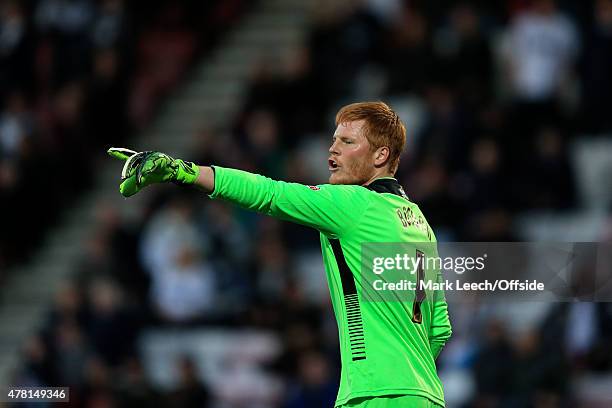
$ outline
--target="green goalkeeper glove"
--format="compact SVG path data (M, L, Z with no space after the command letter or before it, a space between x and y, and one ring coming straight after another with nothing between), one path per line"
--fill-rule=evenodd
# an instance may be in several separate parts
M107 153L111 156L125 161L121 175L122 182L119 189L121 194L126 197L132 196L147 186L156 183L171 182L181 185L190 185L195 183L199 174L199 167L193 163L179 159L175 159L163 153L154 151L136 152L132 150L123 148L110 148Z

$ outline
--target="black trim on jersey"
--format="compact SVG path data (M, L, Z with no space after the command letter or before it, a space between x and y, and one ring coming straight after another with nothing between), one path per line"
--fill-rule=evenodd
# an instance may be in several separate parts
M377 179L368 185L364 186L369 189L378 193L389 193L394 194L409 200L409 199L405 193L403 188L396 179L392 178L380 178L382 179Z
M366 359L365 346L365 342L363 330L363 324L359 302L354 277L347 263L342 250L339 239L329 239L339 271L347 316L347 320L349 339L353 362Z

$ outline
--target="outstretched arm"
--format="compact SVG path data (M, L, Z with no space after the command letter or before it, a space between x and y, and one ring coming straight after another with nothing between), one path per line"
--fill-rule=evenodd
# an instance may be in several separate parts
M338 237L353 227L355 219L360 219L369 202L365 194L360 194L357 190L362 187L341 185L327 185L313 186L274 180L264 176L235 169L214 166L210 172L205 169L204 177L200 172L198 186L206 191L212 191L209 196L214 199L222 199L246 209L281 219L312 227L330 236Z
M339 236L354 225L354 220L359 218L365 210L369 202L365 195L357 191L363 187L351 186L334 186L328 185L314 186L278 181L259 175L239 170L220 167L198 166L193 163L171 157L161 152L134 152L130 150L113 148L109 150L109 155L126 161L122 173L121 194L127 197L135 194L147 186L155 183L170 182L182 185L193 185L207 193L214 199L222 199L247 209L314 228L331 236Z

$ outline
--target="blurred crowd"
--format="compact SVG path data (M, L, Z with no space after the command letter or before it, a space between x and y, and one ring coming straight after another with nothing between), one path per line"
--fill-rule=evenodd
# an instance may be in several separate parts
M204 53L214 45L221 34L234 23L247 6L243 0L201 2L197 1L170 2L161 0L144 1L104 0L5 0L0 3L0 220L3 232L0 238L0 269L23 258L37 243L46 229L90 182L102 149L125 141L126 136L139 130L149 122L160 99L176 86L195 57ZM10 211L18 207L24 216L15 218Z
M545 0L469 1L371 1L317 1L307 42L279 67L263 61L254 71L241 111L230 129L203 129L194 136L199 147L187 158L199 163L236 167L280 179L309 183L325 182L325 159L336 109L344 103L369 99L387 100L405 119L410 137L397 176L411 199L419 204L440 239L463 241L505 241L522 239L512 220L525 211L544 210L556 213L580 208L575 169L570 159L570 143L586 135L606 138L612 130L612 0L578 2ZM100 204L97 227L73 279L60 291L44 328L27 342L19 378L30 384L70 385L75 404L86 406L187 406L273 406L291 408L332 406L337 388L339 361L336 330L320 260L317 232L248 213L206 199L200 193L169 187L149 190L147 210L139 220L127 222L110 206ZM144 79L145 54L168 34L150 34L148 43L125 49L123 25L111 12L125 9L122 1L41 1L29 9L24 2L8 2L0 24L0 51L12 64L2 64L1 83L25 84L2 94L3 107L0 123L0 193L4 197L33 200L31 182L36 180L36 196L50 197L43 189L65 190L67 194L83 186L72 175L86 176L92 146L121 142L133 127L145 123L151 109L145 100L171 88L165 68ZM579 380L612 370L612 309L607 303L545 304L534 324L518 332L489 305L450 305L455 335L438 361L450 407L541 407L598 406L576 391ZM271 392L267 399L226 405L198 373L190 356L176 361L179 374L174 389L162 391L149 380L139 350L139 336L150 326L176 330L220 326L233 328L250 327L277 333L283 349L264 369L283 381L282 392ZM49 8L60 2L75 6L62 25ZM125 119L109 126L123 131L101 131L108 110ZM192 49L203 46L192 28ZM113 90L120 78L131 85ZM57 56L71 63L56 68Z

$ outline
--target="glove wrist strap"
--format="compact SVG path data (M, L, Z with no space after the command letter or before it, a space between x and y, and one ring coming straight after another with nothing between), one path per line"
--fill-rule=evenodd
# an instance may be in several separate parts
M172 181L177 184L184 185L190 185L195 183L199 175L200 170L198 166L192 162L186 161L180 159L176 159L173 164L176 165L176 172L174 177Z

